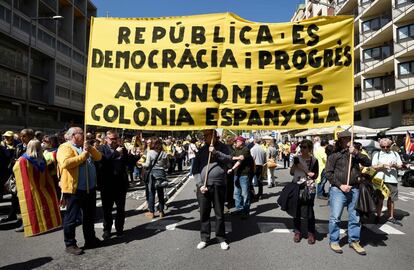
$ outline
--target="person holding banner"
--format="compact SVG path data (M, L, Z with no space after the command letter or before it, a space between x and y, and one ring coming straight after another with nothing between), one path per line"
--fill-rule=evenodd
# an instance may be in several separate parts
M16 184L20 207L23 221L24 233L26 237L40 234L53 229L60 227L62 223L56 191L55 184L47 169L47 165L42 153L41 144L37 139L33 139L28 142L26 151L15 163L13 170L16 180Z
M219 141L215 130L204 130L205 145L198 151L194 160L193 167L194 178L197 186L197 197L200 209L200 221L201 225L200 230L201 242L197 245L197 249L202 249L206 247L210 239L211 228L210 221L210 213L213 205L216 221L215 233L221 249L226 250L230 248L226 241L224 215L224 207L226 191L226 172L232 163L232 158L226 145Z
M360 153L351 143L351 133L346 130L339 133L336 152L329 156L325 168L327 180L331 183L329 203L330 207L329 228L330 248L336 253L342 254L343 251L339 244L340 232L339 224L343 209L346 205L348 208L348 238L349 246L355 250L359 255L366 255L366 251L361 246L359 242L361 227L359 213L354 209L359 196L358 179L360 175L360 165L367 167L371 166L371 162L368 157ZM350 158L352 163L349 170Z
M61 176L60 180L63 197L61 204L66 206L66 212L63 223L64 240L66 248L66 252L73 255L80 255L83 251L78 247L75 237L77 222L80 213L82 210L82 218L83 233L85 240L84 249L99 247L100 241L95 235L94 225L96 208L96 171L94 161L99 161L102 157L101 153L90 145L88 141L84 141L84 135L83 130L79 127L71 127L66 133L65 137L69 141L59 146L57 154L58 168Z

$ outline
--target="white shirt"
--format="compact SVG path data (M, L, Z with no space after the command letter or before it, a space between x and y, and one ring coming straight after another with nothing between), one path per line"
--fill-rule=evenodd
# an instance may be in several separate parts
M375 166L383 164L386 165L392 165L390 164L395 163L399 166L403 165L400 157L399 154L393 151L389 151L388 153L384 151L380 151L380 152L374 154L374 155L372 159L372 166ZM377 172L376 177L377 177L384 180L384 182L397 184L398 182L397 177L398 179L398 172L396 168L391 168L389 169L385 169L381 171Z

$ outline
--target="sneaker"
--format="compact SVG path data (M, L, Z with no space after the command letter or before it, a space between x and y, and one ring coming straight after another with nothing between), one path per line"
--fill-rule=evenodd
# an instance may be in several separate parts
M111 233L107 231L104 231L103 235L102 236L103 240L107 240L111 238Z
M24 228L23 223L21 226L15 229L15 232L21 233L19 232L24 232Z
M223 242L220 243L220 248L223 250L228 250L230 246L229 245L229 244L223 241Z
M197 248L198 249L200 250L205 248L207 246L207 242L201 241L202 242L198 243Z
M293 239L295 243L299 243L301 240L301 233L299 232L295 232L294 234L294 238Z
M343 252L343 251L339 244L337 243L331 243L330 245L331 251L332 249L335 253L339 254L342 254Z
M159 218L161 218L165 217L165 213L162 211L160 211L159 214Z
M148 213L145 213L145 216L150 219L154 219L154 213L150 212L146 212Z
M356 242L352 242L349 244L350 248L354 249L359 255L366 255L366 252L364 248L362 248L359 242L360 241L354 241Z
M315 244L316 240L315 238L315 234L312 233L308 233L308 244L312 245Z
M72 245L74 246L70 246L66 247L65 252L74 255L81 255L83 253L82 249L81 249L76 245Z
M123 231L118 231L120 232L116 232L116 236L119 238L123 238L125 235Z

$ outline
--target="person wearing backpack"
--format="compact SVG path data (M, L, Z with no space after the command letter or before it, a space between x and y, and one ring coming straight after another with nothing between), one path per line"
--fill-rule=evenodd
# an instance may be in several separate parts
M381 151L374 154L372 160L372 166L377 172L376 177L383 179L385 184L390 191L390 195L387 200L388 216L388 222L395 224L400 224L400 222L395 219L394 214L394 207L395 203L398 199L398 169L401 169L402 163L400 156L396 152L391 150L392 142L389 138L381 138L380 143ZM378 199L376 223L379 223L383 204L384 198L381 193Z

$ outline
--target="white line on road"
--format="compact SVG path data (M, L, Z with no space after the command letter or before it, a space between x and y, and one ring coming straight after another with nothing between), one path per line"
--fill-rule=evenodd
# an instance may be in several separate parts
M381 225L371 224L364 224L363 226L370 230L371 231L376 234L385 235L404 235L405 233L398 230L394 228L389 225L385 224Z

